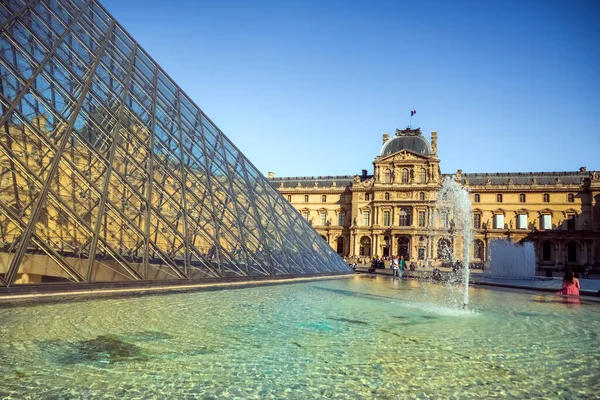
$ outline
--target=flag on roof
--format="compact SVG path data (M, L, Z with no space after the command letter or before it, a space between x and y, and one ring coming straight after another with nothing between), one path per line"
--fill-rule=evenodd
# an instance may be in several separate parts
M417 113L417 111L415 110L411 110L411 117Z

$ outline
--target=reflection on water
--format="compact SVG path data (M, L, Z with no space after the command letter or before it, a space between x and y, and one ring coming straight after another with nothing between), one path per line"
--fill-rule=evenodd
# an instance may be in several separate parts
M597 344L600 332L600 304L585 301L575 304L558 296L470 288L470 309L464 310L454 301L455 293L445 286L413 281L354 278L230 290L52 304L0 309L0 377L0 398L192 398L358 398L449 397L590 398L600 392L600 351Z

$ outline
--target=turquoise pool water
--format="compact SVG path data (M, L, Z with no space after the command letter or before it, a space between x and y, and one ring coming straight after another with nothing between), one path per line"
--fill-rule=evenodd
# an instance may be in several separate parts
M553 295L470 288L470 310L453 305L463 298L444 286L411 280L395 282L387 278L348 278L239 289L60 303L0 309L0 398L142 398L236 398L240 399L297 398L487 398L498 396L521 398L591 398L600 394L600 305L592 302L568 303Z

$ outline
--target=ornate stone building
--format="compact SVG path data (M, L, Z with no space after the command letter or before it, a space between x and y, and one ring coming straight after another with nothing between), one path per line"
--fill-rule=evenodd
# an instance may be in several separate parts
M491 240L502 238L517 242L530 241L534 243L539 268L561 269L566 265L578 267L588 264L598 267L600 260L600 172L588 172L585 167L573 172L485 173L463 173L460 169L454 174L441 174L437 152L437 132L432 132L430 141L423 137L420 129L397 130L394 138L384 133L382 150L373 162L373 174L364 169L361 175L349 176L289 177L275 178L273 173L269 173L270 182L298 211L340 255L365 257L399 255L418 264L438 264L449 260L445 249L451 249L457 259L461 258L463 243L447 213L440 211L438 197L442 181L446 176L458 180L470 193L475 233L471 254L473 263L480 264L485 261L488 245Z

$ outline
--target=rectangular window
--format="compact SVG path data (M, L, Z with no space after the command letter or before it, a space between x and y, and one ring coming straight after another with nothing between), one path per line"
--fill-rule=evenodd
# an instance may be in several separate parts
M363 226L369 226L370 216L370 212L368 211L363 211Z
M441 215L441 223L442 227L446 228L449 226L449 222L448 213L446 212L442 212Z
M419 248L418 249L418 260L424 260L425 258L425 248L421 247Z
M496 214L495 216L494 214L494 229L504 229L504 215L500 214Z
M481 229L481 214L474 214L473 217L473 225L475 229Z
M541 216L541 229L546 230L548 230L552 228L551 215L547 214L545 214Z
M383 216L383 225L385 226L389 226L391 225L390 216L390 211L384 211Z
M302 217L306 220L308 220L309 214L309 213L305 211L303 212L302 213Z
M519 214L517 217L517 229L527 229L527 215L525 214Z
M418 215L419 221L419 225L420 227L424 227L426 226L425 221L426 223L425 212L423 211L419 211Z
M400 213L399 222L400 226L410 226L410 215L407 210L402 210Z
M322 213L321 215L320 213L320 225L322 226L326 225L326 214Z
M567 222L567 229L573 231L571 230L575 230L575 215L571 215L573 214L566 216L568 217Z
M339 220L339 226L344 226L345 218L345 214L344 212L340 212L338 220Z

